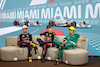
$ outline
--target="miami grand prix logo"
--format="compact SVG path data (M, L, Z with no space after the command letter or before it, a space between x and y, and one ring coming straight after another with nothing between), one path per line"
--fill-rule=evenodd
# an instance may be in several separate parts
M47 0L32 0L30 4L30 6L36 5L45 4L47 3ZM55 2L54 1L54 0L50 0L49 3Z
M0 0L0 9L3 10L6 0Z

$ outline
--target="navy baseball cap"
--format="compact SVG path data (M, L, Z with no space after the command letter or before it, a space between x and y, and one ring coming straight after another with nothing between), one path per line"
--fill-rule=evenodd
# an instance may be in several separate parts
M52 26L51 25L47 25L46 29L47 28L51 28Z

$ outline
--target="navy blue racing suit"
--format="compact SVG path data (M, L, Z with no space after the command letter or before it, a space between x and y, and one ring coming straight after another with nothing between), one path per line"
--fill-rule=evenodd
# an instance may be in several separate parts
M28 40L33 42L31 43L35 43L32 41L32 35L28 33L26 35L24 34L19 35L18 39L18 43L19 47L28 47L28 56L31 57L32 55L32 49L33 47L35 51L35 55L37 52L37 47L35 46L34 48L33 45L29 45L31 44L23 41Z
M45 58L48 46L49 48L51 43L52 45L52 47L56 45L53 43L54 38L55 40L56 38L56 34L54 32L48 33L50 32L43 32L45 33L41 33L40 36L44 35L45 37L45 42L39 38L37 40L42 48L43 48L43 58Z

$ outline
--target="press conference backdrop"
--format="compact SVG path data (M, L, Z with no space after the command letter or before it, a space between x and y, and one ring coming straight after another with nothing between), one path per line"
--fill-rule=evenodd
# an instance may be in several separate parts
M48 23L48 19L51 18L55 18L60 19L64 17L68 18L66 19L71 19L77 22L78 23L83 20L87 23L89 23L92 27L89 29L81 29L78 31L76 32L82 35L87 37L89 41L88 43L89 53L90 55L99 56L100 56L100 26L99 28L100 24L100 0L0 0L0 22L4 22L11 23L15 20L13 19L19 18L19 19L23 18L27 18L28 20L33 21L33 20L36 21L36 20L43 24L44 24Z

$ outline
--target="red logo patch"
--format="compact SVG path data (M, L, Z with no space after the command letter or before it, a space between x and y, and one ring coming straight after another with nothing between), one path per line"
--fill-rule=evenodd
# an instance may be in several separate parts
M54 0L50 0L49 3L55 2L54 1Z

